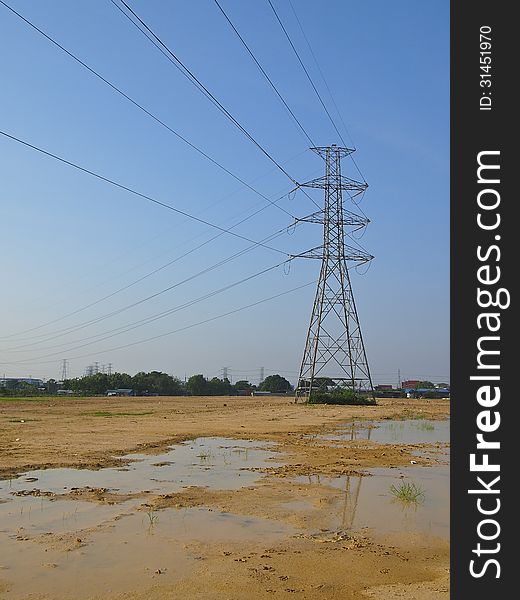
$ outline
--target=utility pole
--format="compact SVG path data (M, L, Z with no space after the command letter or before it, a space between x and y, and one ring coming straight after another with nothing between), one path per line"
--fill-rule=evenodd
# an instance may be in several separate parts
M229 367L225 366L227 367L222 367L222 379L227 379L229 380L228 374L229 370Z
M108 363L107 368L107 373L108 375L112 375L112 363Z
M398 371L398 389L401 389L401 372L399 368Z
M308 398L312 391L317 388L315 381L317 377L327 377L357 392L364 392L374 398L373 386L350 279L349 269L353 266L369 262L374 258L359 247L345 245L345 235L355 244L352 233L367 226L370 220L343 208L343 190L347 193L354 207L356 203L353 199L366 190L369 184L356 181L341 174L341 159L355 150L333 146L312 148L325 162L325 175L299 186L324 189L324 208L299 220L323 225L323 244L297 256L301 258L319 259L322 264L309 326L298 381L296 397Z
M262 366L260 369L260 377L259 384L263 382L265 378L265 367Z

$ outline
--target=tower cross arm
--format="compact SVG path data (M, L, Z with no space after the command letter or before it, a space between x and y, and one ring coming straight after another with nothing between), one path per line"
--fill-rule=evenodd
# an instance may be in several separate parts
M347 191L353 191L359 193L364 191L368 188L368 184L365 182L360 182L342 175L338 175L335 179L333 184L335 188ZM324 189L328 188L331 184L330 178L326 177L319 177L304 183L299 183L298 187L302 187Z
M347 210L343 210L343 217L340 221L336 220L332 224L340 224L346 226L354 226L358 228L367 226L370 222L370 219L356 214ZM306 216L294 219L299 222L304 222L324 224L326 219L324 210L320 210Z
M339 260L343 258L350 261L362 263L361 264L369 262L374 259L374 256L360 249L345 245L344 255L340 253L338 256L335 256L333 251L324 245L321 245L311 249L295 255L290 255L290 259L300 258L313 259L319 259L323 260L327 258L336 258Z

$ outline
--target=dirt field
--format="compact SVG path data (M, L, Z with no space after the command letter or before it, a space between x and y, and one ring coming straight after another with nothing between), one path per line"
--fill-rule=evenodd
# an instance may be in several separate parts
M414 473L434 474L448 463L445 442L382 443L360 438L327 440L327 435L348 422L409 420L425 424L423 435L435 428L427 423L449 419L449 401L382 399L376 407L296 406L290 398L260 397L156 398L62 398L39 400L0 400L0 473L3 480L36 470L36 479L56 468L105 469L125 477L129 462L125 454L164 455L173 444L202 437L250 442L252 450L227 445L224 469L242 452L249 462L233 474L247 479L247 485L219 485L198 483L168 488L166 482L154 483L156 489L80 486L50 492L36 487L16 492L26 502L48 502L53 506L86 506L107 516L95 523L76 517L76 527L28 531L27 524L0 540L0 549L9 551L10 559L0 559L0 597L11 598L189 599L312 598L336 599L375 598L431 600L448 597L449 538L437 529L426 535L421 529L391 530L374 504L375 523L370 522L370 502L387 492L386 473L396 477ZM112 557L109 587L100 588L93 573L99 557ZM198 454L200 477L214 473L210 450L191 449ZM361 484L375 486L380 479L386 487L378 494L358 490ZM174 450L173 461L153 463L155 468L181 462L180 450ZM334 485L336 481L347 486L358 486L355 496ZM356 509L366 523L361 527L352 526ZM23 564L25 576L34 568L34 584L18 573ZM367 507L363 518L363 506L351 506L353 497ZM12 490L0 506L9 506ZM183 529L174 519L183 514ZM149 526L145 537L141 530L144 521ZM114 539L119 543L114 562ZM71 560L79 561L72 571ZM260 453L272 453L264 460Z

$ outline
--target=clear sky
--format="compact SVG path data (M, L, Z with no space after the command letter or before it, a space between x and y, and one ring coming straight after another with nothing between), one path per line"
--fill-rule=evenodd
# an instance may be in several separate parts
M313 285L291 291L318 278L319 262L308 260L292 261L289 273L280 267L188 307L181 306L281 262L284 256L260 246L187 282L181 282L252 245L227 233L184 255L220 232L92 177L0 135L0 208L2 269L0 303L0 374L10 376L59 377L61 359L69 358L69 375L81 375L89 363L112 364L114 370L130 372L157 369L182 377L200 372L213 377L228 365L232 379L258 380L260 368L296 379L314 294ZM374 382L396 384L398 368L403 378L449 379L449 1L291 0L348 130L343 126L287 0L272 1L345 140L356 142L356 161L370 186L360 206L372 221L360 243L376 257L366 275L351 273ZM256 242L288 226L292 218L228 175L103 83L0 4L0 53L2 57L1 130L175 207L227 229L259 209L265 209L232 230ZM253 145L107 0L5 0L12 7L168 125L271 200L291 190L292 183ZM323 164L245 50L213 0L177 1L127 0L132 7L215 96L298 182L322 175ZM266 0L220 0L223 7L314 142L319 145L341 144ZM277 237L268 244L291 255L320 244L320 226L308 224ZM301 192L279 203L289 214L302 216L317 209ZM285 295L234 314L143 343L120 347L189 326L287 291ZM166 317L122 333L129 325L177 307ZM360 179L351 161L344 159L344 174ZM177 287L148 300L132 305L172 285ZM134 282L171 262L156 273Z

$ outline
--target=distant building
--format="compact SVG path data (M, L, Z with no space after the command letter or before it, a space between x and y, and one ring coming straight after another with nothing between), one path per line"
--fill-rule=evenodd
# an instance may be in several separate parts
M404 380L406 381L402 381L401 387L404 389L412 389L416 388L417 385L421 383L421 381L419 380Z
M111 390L107 390L106 395L109 396L134 396L135 394L134 389L121 388L119 389Z
M446 388L436 388L423 388L415 389L411 392L411 396L418 398L450 398L450 390Z
M13 389L18 387L22 384L32 385L38 387L43 386L43 380L34 378L8 378L4 377L0 379L0 386Z

